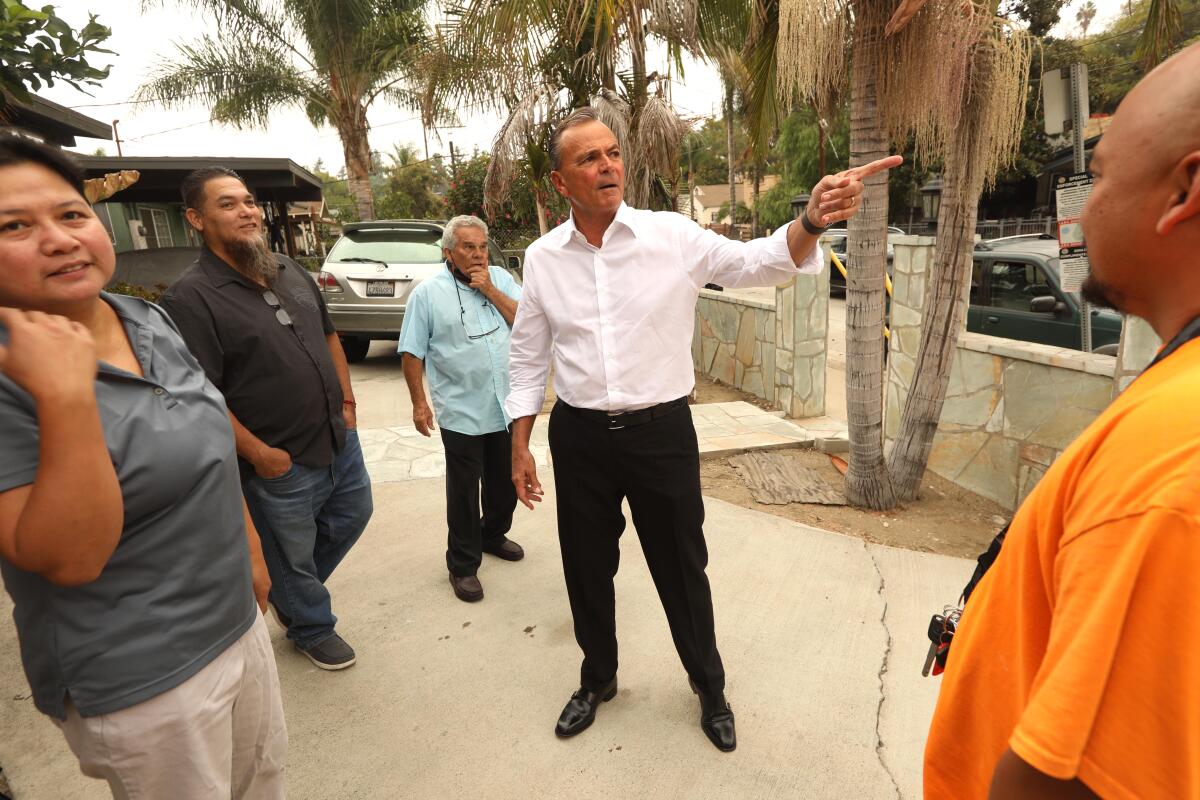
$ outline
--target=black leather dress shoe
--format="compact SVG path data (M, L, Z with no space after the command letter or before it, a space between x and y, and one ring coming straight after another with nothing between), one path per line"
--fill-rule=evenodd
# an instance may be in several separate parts
M581 732L590 726L594 720L599 703L611 700L617 693L617 681L615 677L608 685L595 692L582 688L575 692L562 711L555 727L555 734L561 738L569 738Z
M736 739L734 715L722 692L714 695L700 691L696 684L689 677L689 685L700 699L701 709L700 727L715 747L724 752L730 752L736 749Z

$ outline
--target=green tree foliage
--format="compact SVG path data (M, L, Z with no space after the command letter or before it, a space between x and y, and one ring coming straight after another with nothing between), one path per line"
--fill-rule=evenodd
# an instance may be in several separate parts
M30 90L36 92L44 86L52 86L57 78L82 91L84 85L95 86L108 77L109 67L99 69L90 65L87 59L90 54L112 54L100 46L111 34L111 30L98 22L95 14L90 15L88 23L77 32L56 15L54 6L47 5L39 9L30 8L21 0L0 0L0 110L8 97L27 102L30 98Z
M790 202L795 196L809 191L821 178L819 167L819 129L816 115L811 108L804 107L785 117L768 163L768 171L777 171L781 179L778 184L761 195L758 202L760 225L773 229L793 219ZM848 155L848 126L845 112L836 119L830 120L831 143L827 145L826 168L830 173L845 169Z
M740 225L749 223L751 219L751 210L747 207L745 203L739 201L737 204L737 210L735 223ZM724 220L729 214L729 202L727 201L721 205L717 217L718 220Z
M326 171L323 160L318 159L310 171L322 181L324 199L332 217L343 223L358 221L358 216L354 200L349 190L344 172L340 175L335 175Z
M450 177L444 199L444 217L449 217L460 214L472 214L488 222L491 237L502 247L521 247L536 239L539 234L533 187L525 173L514 176L508 201L502 211L489 220L484 211L484 183L490 161L489 154L476 152L470 158L459 162L457 176ZM548 221L552 228L566 220L568 211L558 195L549 198Z
M382 219L439 219L444 212L445 203L440 194L446 187L446 174L438 158L426 160L419 157L416 150L410 146L396 145L390 159L391 163L379 173L380 186L375 189L377 200L376 214Z
M691 168L695 185L728 184L728 164L726 130L724 118L708 118L701 126L690 133L681 148L680 171L685 186L689 168L689 150L691 155ZM735 156L745 151L747 144L747 137L740 123L735 126Z
M1066 4L1066 0L1015 0L1015 2L1001 5L999 13L1012 19L1018 19L1027 23L1031 34L1040 38L1047 35L1049 31L1059 20L1062 8Z

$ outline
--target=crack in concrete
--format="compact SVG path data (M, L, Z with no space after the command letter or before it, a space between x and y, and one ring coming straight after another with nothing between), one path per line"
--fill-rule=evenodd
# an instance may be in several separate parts
M881 727L882 711L887 698L884 679L888 671L893 641L887 622L888 603L885 596L885 581L878 562L869 546L864 542L863 546L879 579L878 593L883 605L880 622L886 636L886 645L878 673L880 695L876 713L875 730L876 741L875 750L878 761L891 782L897 798L903 800L903 795L895 776L885 758L884 749L885 745L882 736Z

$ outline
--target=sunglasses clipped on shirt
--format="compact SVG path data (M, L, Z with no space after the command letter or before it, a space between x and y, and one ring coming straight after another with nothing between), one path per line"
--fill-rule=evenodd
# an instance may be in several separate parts
M459 287L459 282L456 278L454 282L456 293L460 307L460 322L469 340L477 340L482 339L494 333L499 329L500 325L498 320L496 325L490 330L480 334L472 335L466 325L465 320L465 308ZM494 308L485 298L482 303L482 307L490 307L494 318L496 313Z
M272 290L268 289L262 293L263 300L275 310L275 317L280 324L286 326L293 326L293 320L285 309L282 308L278 298Z

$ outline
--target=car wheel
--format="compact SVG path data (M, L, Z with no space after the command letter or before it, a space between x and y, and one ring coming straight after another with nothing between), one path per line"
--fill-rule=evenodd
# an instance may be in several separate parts
M1093 349L1091 353L1096 354L1112 356L1117 356L1119 347L1118 343L1112 343L1100 346Z
M346 358L349 363L357 363L364 360L368 352L371 340L366 338L356 337L341 337L341 342Z

